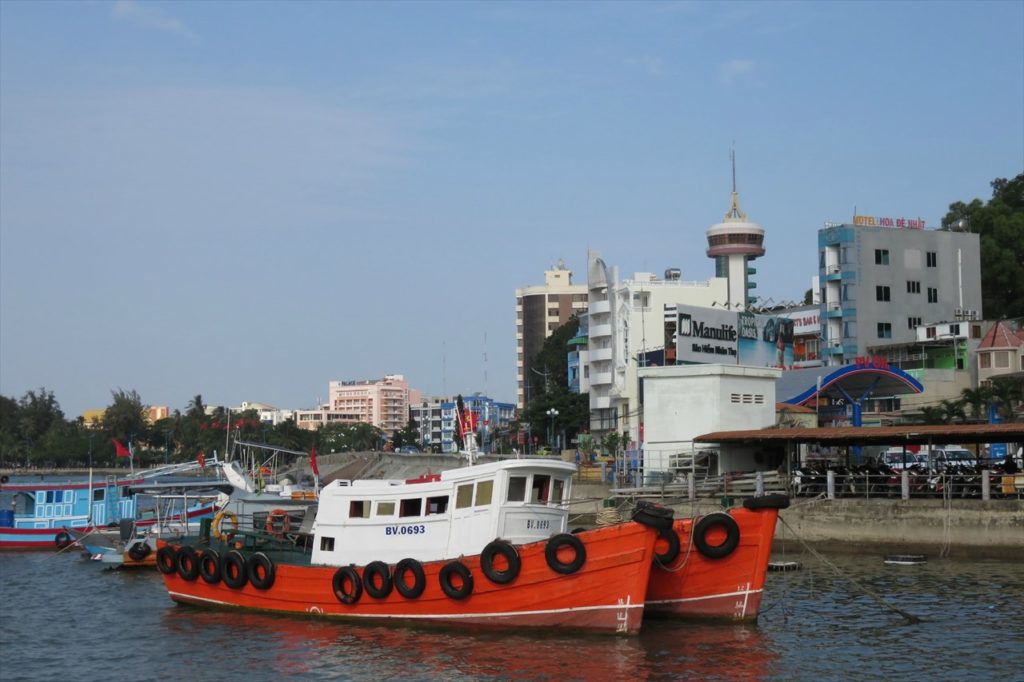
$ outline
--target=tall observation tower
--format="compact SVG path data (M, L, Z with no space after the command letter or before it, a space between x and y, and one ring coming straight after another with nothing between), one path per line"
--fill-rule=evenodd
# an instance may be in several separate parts
M749 266L749 262L765 254L763 245L764 231L761 226L747 220L747 216L740 207L736 184L735 153L731 154L732 166L732 185L731 206L722 223L715 224L706 232L708 243L707 256L715 259L716 277L728 278L728 308L735 310L741 310L756 299L749 291L757 285L749 280L749 275L756 274L756 270Z

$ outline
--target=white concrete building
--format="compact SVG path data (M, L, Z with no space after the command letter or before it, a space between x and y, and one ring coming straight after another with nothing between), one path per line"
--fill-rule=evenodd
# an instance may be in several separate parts
M707 307L724 306L728 296L728 279L718 277L702 281L682 281L678 269L669 268L663 280L650 273L635 273L631 279L619 281L617 268L607 265L596 251L588 253L588 339L586 361L582 372L590 386L591 431L595 433L628 433L631 441L640 442L637 370L644 364L674 365L675 338L666 338L666 320L675 325L676 305L685 304Z
M759 429L774 425L776 421L776 382L783 372L778 368L708 364L641 368L638 373L643 386L643 422L644 440L642 450L643 469L646 476L658 472L673 473L690 470L703 445L694 441L697 436L717 431ZM749 471L761 468L756 461L754 449L731 448L718 462L718 471Z

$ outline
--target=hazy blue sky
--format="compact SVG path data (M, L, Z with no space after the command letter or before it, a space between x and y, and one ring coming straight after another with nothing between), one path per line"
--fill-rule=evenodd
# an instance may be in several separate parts
M514 289L543 282L543 271L562 258L584 284L587 248L598 250L624 274L680 267L686 280L712 276L704 234L729 208L729 150L735 144L742 206L766 231L767 256L757 262L758 294L778 300L800 298L816 269L816 230L826 221L867 215L922 218L936 226L952 201L991 197L989 181L1024 171L1024 2L681 3L23 2L0 3L0 394L16 397L38 386L53 390L69 417L109 403L112 388L137 389L146 403L182 408L196 392L213 405L259 400L283 407L311 407L330 381L401 373L426 394L485 391L499 400L515 401Z

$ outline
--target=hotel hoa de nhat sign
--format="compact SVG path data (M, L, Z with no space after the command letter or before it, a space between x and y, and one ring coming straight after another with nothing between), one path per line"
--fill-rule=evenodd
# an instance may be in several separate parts
M924 229L925 225L924 219L920 218L906 218L902 217L898 218L855 215L853 219L853 224L859 226L868 226L898 228L909 229Z

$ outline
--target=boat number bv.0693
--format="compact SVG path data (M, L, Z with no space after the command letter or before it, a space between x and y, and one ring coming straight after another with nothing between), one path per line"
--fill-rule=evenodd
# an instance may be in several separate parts
M396 535L408 535L425 534L425 525L417 524L418 525L396 526L389 526L385 527L385 536Z
M528 519L526 524L527 530L549 530L551 522L550 519L544 519L540 520L534 519Z

